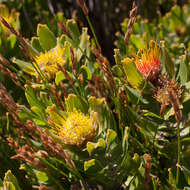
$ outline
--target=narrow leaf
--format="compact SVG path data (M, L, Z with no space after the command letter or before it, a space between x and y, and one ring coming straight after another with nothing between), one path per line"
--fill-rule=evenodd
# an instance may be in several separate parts
M138 71L133 59L128 58L124 58L126 59L122 60L122 64L123 64L124 71L130 84L135 88L141 90L143 88L144 84L144 82L145 82L143 77L142 76Z

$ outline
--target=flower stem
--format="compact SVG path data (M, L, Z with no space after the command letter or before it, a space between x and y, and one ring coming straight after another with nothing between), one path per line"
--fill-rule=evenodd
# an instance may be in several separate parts
M95 42L98 48L100 49L100 46L98 41L93 27L88 15L85 15L88 23L92 32L93 36L95 40Z
M178 144L178 148L177 163L177 168L176 181L176 185L178 185L179 181L179 172L180 166L179 168L180 164L180 153L181 149L180 136L180 122L178 122L177 125L177 130L178 140L177 138Z

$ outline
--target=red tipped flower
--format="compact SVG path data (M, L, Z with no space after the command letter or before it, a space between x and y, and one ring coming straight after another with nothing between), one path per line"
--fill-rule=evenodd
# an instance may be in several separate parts
M152 82L153 82L157 79L160 74L161 70L160 53L160 49L157 45L156 43L157 42L151 41L149 45L149 48L139 50L139 51L136 57L136 61L135 62L138 69L143 76L148 80Z

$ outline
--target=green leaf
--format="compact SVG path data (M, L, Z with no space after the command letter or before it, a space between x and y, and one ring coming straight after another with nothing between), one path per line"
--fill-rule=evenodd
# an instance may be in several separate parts
M125 184L127 187L128 187L134 178L136 176L129 176L126 181Z
M89 106L90 106L92 110L96 110L97 108L98 107L104 105L102 104L106 104L105 99L106 98L97 98L93 96L92 96L88 98Z
M64 177L68 177L68 174L67 174L63 171L58 168L58 167L53 164L52 164L50 160L46 160L46 159L42 157L38 157L40 160L41 161L53 172L55 172L64 176Z
M125 156L128 149L128 145L129 131L129 127L125 127L124 136L123 135L122 146L124 154Z
M62 12L58 12L56 15L58 20L64 23L66 23L67 19L64 17L64 13Z
M40 111L42 110L38 108L40 107L34 106L32 106L31 109L38 117L42 119L44 114L42 114L44 113Z
M136 104L138 101L142 102L144 104L148 104L149 102L144 98L143 97L142 95L141 97L141 93L135 89L131 88L128 86L127 85L126 89L128 96L129 100L134 103ZM143 92L145 92L144 90Z
M42 126L46 126L47 128L48 124L48 123L42 120L34 118L33 121L34 121L36 125Z
M84 79L91 80L92 78L92 74L90 70L87 66L83 65L80 67L79 73L82 73L84 77Z
M79 38L80 40L80 34L76 21L72 19L71 19L67 20L67 21L66 25L72 37L74 44L72 44L76 46L74 47L78 47L78 46L80 42Z
M47 25L38 24L37 31L37 36L38 34L40 44L43 49L47 51L55 47L57 42L56 39L56 38L53 33L53 32L49 30L49 27L48 29Z
M164 44L163 43L162 52L164 60L164 65L167 72L170 76L172 79L174 77L175 73L174 69L174 67L175 69L174 64L172 60L165 47L164 48Z
M183 56L182 59L181 64L180 62L179 75L181 84L184 85L188 80L188 76L189 74L186 62L186 56Z
M142 110L144 116L148 116L153 117L160 119L161 119L163 118L154 113L150 112L147 110Z
M39 52L37 51L35 51L37 50L33 48L32 45L27 42L26 41L27 46L27 50L32 57L34 57L39 56Z
M80 37L80 44L79 45L80 49L78 49L77 54L77 60L78 62L81 58L83 54L83 51L84 53L86 49L87 51L89 44L88 43L89 39L88 32L87 34L88 28L82 28L82 33ZM82 53L81 51L82 49Z
M130 37L130 43L131 43L137 48L135 49L140 49L143 48L141 49L145 48L145 44L141 36L139 35L134 35L133 33Z
M183 103L188 101L190 98L190 82L188 82L184 84L185 88L182 93L181 99Z
M23 71L31 75L34 75L35 74L35 70L32 64L28 62L23 61L19 59L14 58L13 57L12 62L17 64L21 69Z
M39 181L40 180L41 182L45 182L48 181L48 177L46 173L44 172L39 171L39 172L36 173L36 175Z
M62 34L60 38L59 39L59 43L64 47L65 42L67 38L65 34Z
M110 129L108 129L106 134L106 138L107 148L108 149L111 143L116 139L117 135L117 134L114 130Z
M105 141L103 139L99 139L97 143L88 142L87 145L87 150L90 156L91 156L92 152L93 151L98 148L105 148Z
M169 175L169 181L168 181L171 186L172 184L172 187L175 183L176 185L175 179L172 173L171 168L168 169Z
M21 190L21 188L19 186L18 182L16 178L11 172L12 171L8 170L5 175L4 179L4 183L10 182L9 183L9 188L7 189L12 190Z
M85 161L84 164L84 171L87 171L88 174L96 175L100 176L99 175L104 172L103 166L101 165L100 161L95 159L90 159L92 160ZM98 171L98 175L97 173Z
M92 95L89 99L88 97L89 109L91 111L96 111L94 112L98 113L99 118L100 117L104 117L105 115L106 119L109 119L109 116L105 114L109 114L105 112L107 112L106 106L107 106L105 99L106 98L97 98L93 96Z
M118 77L123 77L123 74L119 66L118 65L114 65L112 68L113 72L117 74Z
M4 184L4 188L7 190L17 190L12 182L5 182Z
M116 65L119 65L121 62L122 58L120 52L120 50L118 49L114 49L114 57Z
M182 170L183 172L188 185L190 185L190 170L185 167L186 166L180 166L184 169Z
M88 111L88 106L86 102L80 97L73 94L69 94L69 95L66 99L65 101L66 105L66 109L68 112L72 112L75 109L77 109L84 113L87 113Z
M31 43L33 48L35 49L39 52L43 52L43 50L40 44L39 38L35 37L32 37Z
M84 171L87 171L90 167L95 166L96 162L95 164L95 159L91 159L93 160L85 161L84 164Z
M124 58L126 59L122 60L122 64L123 64L124 71L130 84L135 88L141 90L143 88L144 84L144 82L145 82L143 77L142 76L138 71L133 59L128 58Z
M71 43L67 41L64 43L64 47L66 52L66 59L69 64L70 67L72 65L71 56L71 52L70 51Z
M38 100L38 98L37 98L35 93L33 89L32 88L28 86L25 91L25 95L27 99L29 104L30 104L31 108L33 106L38 107L38 109L42 112L40 113L45 113L45 109L43 104L42 101Z
M60 82L65 79L65 76L63 72L62 71L58 71L56 74L55 81L56 85L59 85Z
M13 34L11 34L8 39L8 41L10 42L10 46L12 50L15 46L17 41L17 37Z

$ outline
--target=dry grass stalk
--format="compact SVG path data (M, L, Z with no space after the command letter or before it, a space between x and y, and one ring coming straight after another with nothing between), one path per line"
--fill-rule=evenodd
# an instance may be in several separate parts
M133 3L132 10L130 12L130 17L128 25L127 31L125 35L125 41L126 45L128 45L129 39L133 29L133 24L135 23L136 19L136 15L138 7L137 6L135 3L135 0Z
M120 93L119 92L120 100L121 102L124 107L127 107L128 100L125 92L125 89L122 89Z
M25 128L23 123L20 120L17 114L17 112L20 108L14 101L12 97L9 94L4 86L0 83L0 102L4 108L6 108L11 116L12 116L16 125L20 127L20 129L19 133L23 133L20 131Z
M66 162L72 169L76 169L76 168L72 160L71 160L69 155L63 150L62 146L56 143L51 136L47 135L44 131L35 125L32 121L28 120L27 121L25 125L28 130L28 131L33 137L37 136L36 137L40 138L43 145L49 153L53 156L60 158L64 158Z
M23 47L24 48L27 50L28 49L28 45L26 41L25 40L18 31L14 29L12 25L7 22L4 18L0 16L0 22L6 27L14 34L16 35Z
M72 39L72 37L67 27L64 23L60 22L58 24L59 26L67 36L71 39Z
M93 81L95 84L96 90L97 88L100 93L101 97L105 97L106 99L105 88L103 82L104 82L99 76L94 74L93 77Z
M74 51L71 45L70 50L71 54L72 68L73 73L76 78L77 78L76 64L77 61L75 56L74 55Z
M34 166L35 167L43 170L45 166L44 165L36 156L33 152L32 148L30 146L26 145L25 145L21 147L11 138L6 139L8 140L9 146L13 147L16 153L17 153L16 155L11 157L13 159L22 160L29 164L30 165Z
M63 92L64 96L65 99L68 95L67 92L67 90L65 84L61 81L59 84Z
M65 77L68 81L71 86L75 85L74 84L74 82L67 72L64 66L62 66L58 64L58 66L59 70L63 72L65 76Z
M104 58L101 54L100 50L99 50L95 48L94 48L93 52L97 59L97 61L100 65L100 67L102 71L106 78L110 88L111 93L112 92L114 92L115 88L115 82L114 80L112 71L110 66L106 58Z
M32 62L35 62L34 58L31 56L29 54L26 48L19 45L19 49L20 48L27 59Z
M94 96L97 97L98 97L98 95L96 89L93 85L91 81L88 82L88 87L91 91Z
M83 74L79 74L79 80L81 85L83 86L84 84L84 79Z
M173 108L175 113L175 117L178 122L182 120L182 112L180 108L180 103L178 97L173 89L169 89L168 91L169 97L170 102Z
M111 85L112 90L116 89L115 88L115 81L114 80L112 71L107 59L105 58L104 57L104 62L102 64L102 70L103 70L106 77L109 82L110 87Z
M20 82L18 80L18 75L17 77L16 73L12 72L7 68L2 65L0 65L0 69L3 74L8 76L16 85L22 88L22 86Z
M59 26L67 36L68 37L73 40L73 39L67 27L64 23L60 22L58 24ZM85 57L89 60L87 61L91 61L89 57L85 54ZM71 51L71 53L72 53L72 52ZM82 53L83 53L83 52L82 51Z
M62 95L61 91L57 91L57 88L55 84L53 84L52 87L53 93L56 98L56 100L58 104L61 108L63 110L64 110L64 106L61 96Z
M10 62L2 56L0 54L0 62L1 62L6 65L9 66L11 66Z
M83 12L86 16L88 16L88 12L89 12L85 2L84 0L77 0L78 5L80 6Z
M15 112L16 114L18 107L16 103L15 103L13 99L9 94L4 86L0 83L0 102L4 107L9 109L11 112Z
M144 183L145 190L150 190L150 186L149 185L152 179L151 178L150 173L152 165L151 162L151 156L149 154L145 154L147 155L144 155L145 159L145 185Z
M55 190L51 188L44 185L37 186L33 185L32 187L35 189L42 190Z

